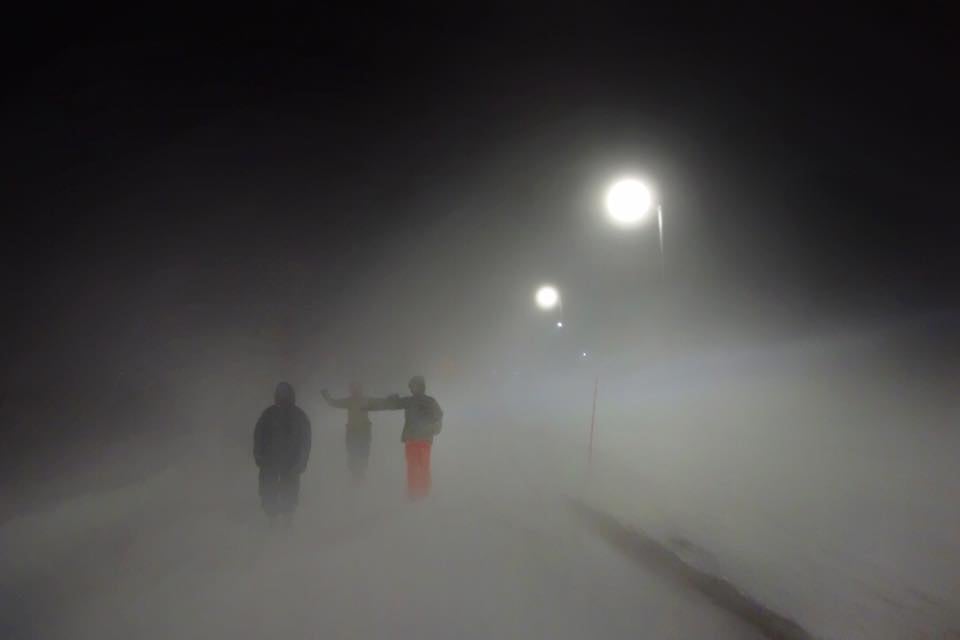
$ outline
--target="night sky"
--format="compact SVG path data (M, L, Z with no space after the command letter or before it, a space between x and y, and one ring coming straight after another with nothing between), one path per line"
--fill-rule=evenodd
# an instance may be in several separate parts
M653 178L665 206L669 285L716 317L816 327L847 318L886 319L953 310L958 302L957 137L956 48L945 12L882 15L866 9L850 16L835 8L799 16L713 10L696 16L591 8L520 14L507 8L343 15L321 9L311 14L106 16L84 12L10 19L5 38L3 210L5 412L35 403L75 408L76 398L108 390L124 371L179 371L181 358L227 333L267 335L266 349L282 354L334 355L348 343L347 326L408 341L408 352L445 350L463 335L502 331L535 282L556 277L598 305L637 296L657 278L655 233L615 239L595 218L601 184L616 173L637 168ZM422 330L427 316L436 320L427 336Z

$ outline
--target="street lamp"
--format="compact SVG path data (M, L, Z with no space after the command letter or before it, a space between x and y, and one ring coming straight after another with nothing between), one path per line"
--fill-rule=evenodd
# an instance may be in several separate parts
M535 293L534 298L537 307L544 311L553 311L555 308L559 313L555 326L558 330L564 328L563 315L563 308L562 299L559 292L556 287L548 284L544 284L537 289Z
M646 221L655 205L657 214L661 268L663 269L664 258L663 243L663 223L662 208L659 202L656 202L650 189L643 181L627 177L614 182L607 191L606 200L606 206L608 214L612 221L619 226L626 228L630 228Z
M536 290L535 297L535 301L538 307L544 310L551 310L557 307L560 303L560 296L558 290L554 287L550 285L543 285Z

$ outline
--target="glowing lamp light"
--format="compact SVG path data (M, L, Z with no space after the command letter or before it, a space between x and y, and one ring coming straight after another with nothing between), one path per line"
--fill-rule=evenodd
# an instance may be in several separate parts
M610 217L616 223L622 226L632 226L641 222L647 218L653 207L653 199L649 188L641 181L631 178L626 178L616 182L610 187L606 197L606 207Z
M537 290L535 296L535 300L538 307L545 310L549 310L555 308L559 303L560 296L558 291L555 287L548 285L544 285Z

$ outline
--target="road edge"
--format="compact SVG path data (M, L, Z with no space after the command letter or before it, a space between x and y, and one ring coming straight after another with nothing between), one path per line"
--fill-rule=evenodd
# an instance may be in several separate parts
M568 506L590 528L612 546L628 557L661 576L698 592L720 608L757 630L771 640L817 640L814 636L794 620L774 611L723 577L701 570L683 559L679 554L639 529L629 527L614 517L577 498L568 497Z

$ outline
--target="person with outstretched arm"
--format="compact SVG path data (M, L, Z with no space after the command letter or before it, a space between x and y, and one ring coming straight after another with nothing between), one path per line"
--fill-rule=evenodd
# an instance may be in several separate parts
M355 483L359 484L363 482L368 465L372 440L372 424L368 415L369 411L383 410L387 408L385 399L379 398L369 398L364 395L362 385L358 382L352 382L349 387L349 396L339 399L331 397L325 388L321 393L326 403L332 407L347 410L347 418L345 438L349 469Z
M259 471L259 491L262 507L271 523L279 518L286 524L290 524L298 503L300 486L300 477L306 469L311 449L311 424L305 413L297 406L293 387L284 381L277 385L274 395L274 404L263 411L254 429L254 458Z
M402 439L404 443L407 468L407 484L408 496L414 500L423 498L429 495L432 483L430 458L433 440L440 432L442 428L443 412L434 397L426 395L426 385L423 376L413 376L409 382L410 396L401 397L395 394L386 399L387 409L404 410L405 418Z

